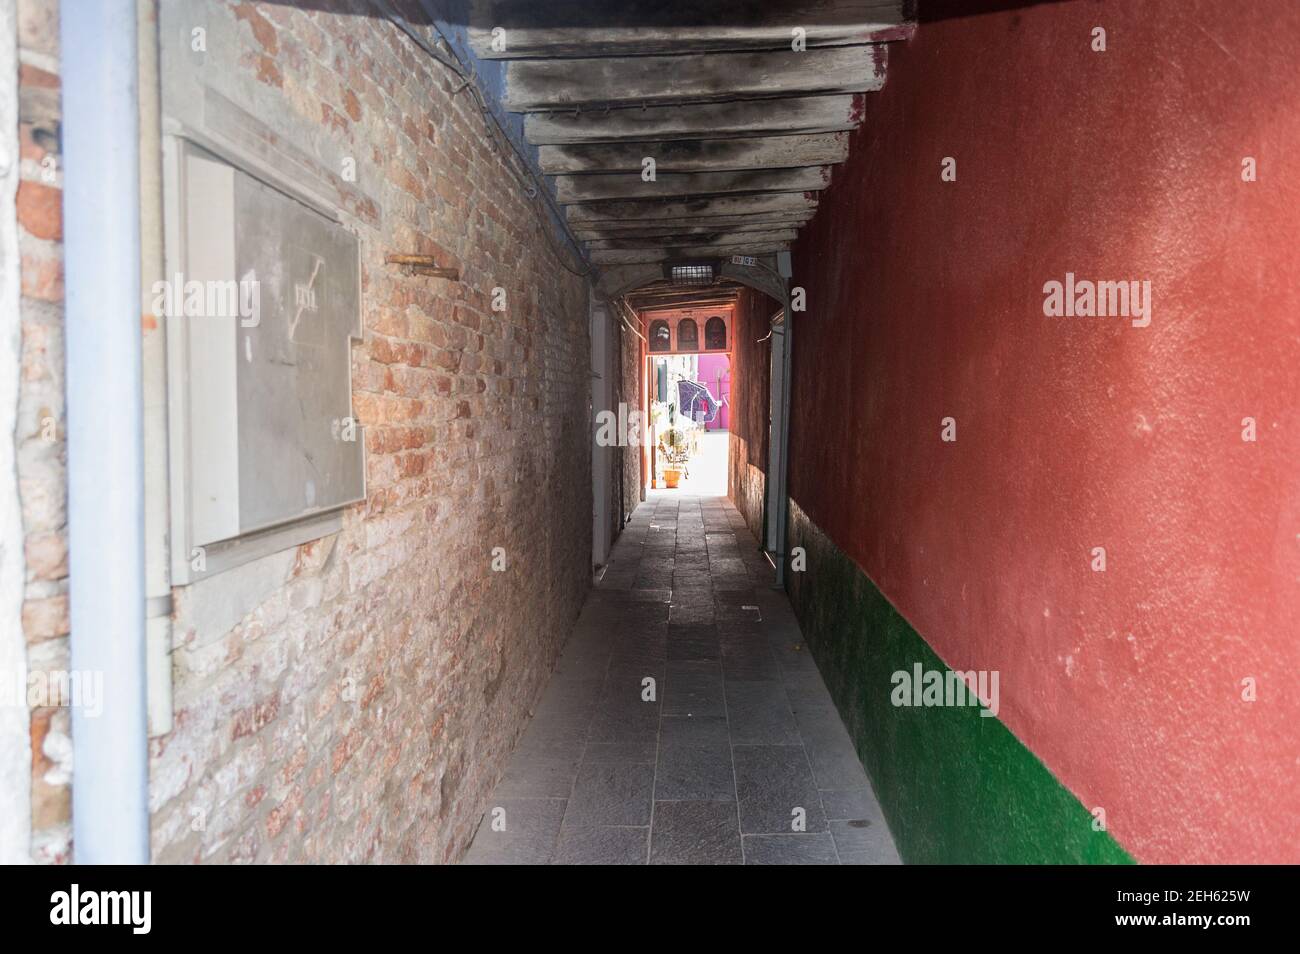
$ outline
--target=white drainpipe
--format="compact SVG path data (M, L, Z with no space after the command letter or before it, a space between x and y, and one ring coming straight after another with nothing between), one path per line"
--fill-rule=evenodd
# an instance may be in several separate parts
M102 674L102 713L73 707L73 849L77 863L148 863L149 857L144 598L144 539L138 79L136 0L96 0L64 5L61 29L66 310L66 376L71 663L74 674Z
M776 586L783 587L786 581L788 503L788 455L793 333L794 324L789 281L792 276L791 254L787 251L777 254L778 272L782 282L782 321L779 330L774 324L769 335L772 342L772 358L770 378L770 402L769 461L766 490L766 534L764 546L771 554L775 566Z

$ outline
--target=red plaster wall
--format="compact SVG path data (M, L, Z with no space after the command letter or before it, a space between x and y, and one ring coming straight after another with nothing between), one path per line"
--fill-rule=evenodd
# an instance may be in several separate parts
M1103 806L1115 838L1143 862L1300 862L1300 420L1300 4L1283 0L1226 5L1208 0L1052 4L977 16L945 17L968 3L925 4L915 40L890 46L886 90L868 97L864 121L818 215L796 245L794 283L808 289L808 311L796 318L790 494L862 567L951 667L1001 670L1001 718L1088 807ZM1142 329L1121 318L1046 318L1042 285L1070 271L1089 279L1150 279L1154 320ZM1259 182L1241 181L1242 157L1257 157ZM957 443L940 441L940 420L957 419ZM1107 548L1107 572L1090 570L1091 548ZM1242 442L1244 416L1258 419L1258 442ZM1107 53L1090 50L1093 27L1107 29ZM957 159L957 182L940 181L943 157ZM1257 680L1258 702L1242 702L1242 678Z
M769 451L770 413L770 371L771 357L770 320L781 305L765 294L747 287L741 289L734 313L731 364L731 391L728 494L756 538L762 539L764 530L763 514Z

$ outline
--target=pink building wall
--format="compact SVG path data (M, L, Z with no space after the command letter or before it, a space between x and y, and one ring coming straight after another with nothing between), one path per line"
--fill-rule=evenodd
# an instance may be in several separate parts
M709 392L722 405L716 419L705 427L709 430L729 430L729 407L727 403L730 395L730 364L728 355L719 353L699 355L697 380L706 386Z

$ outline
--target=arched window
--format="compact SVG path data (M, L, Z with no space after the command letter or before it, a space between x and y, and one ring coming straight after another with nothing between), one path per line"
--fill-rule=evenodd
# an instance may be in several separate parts
M713 316L708 319L705 325L706 350L727 350L727 332L724 320L718 316Z
M699 339L698 326L692 318L682 318L677 325L677 351L699 351Z
M649 327L649 351L654 352L666 352L671 351L671 333L667 320L653 320Z

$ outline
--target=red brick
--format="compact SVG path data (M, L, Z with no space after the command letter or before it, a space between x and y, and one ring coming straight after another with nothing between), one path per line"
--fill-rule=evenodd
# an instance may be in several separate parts
M24 180L19 183L16 201L18 221L28 233L39 239L62 241L62 190L37 182Z
M24 249L21 258L21 286L23 296L50 302L62 302L64 297L64 281L63 262L61 256L44 250L32 250Z
M67 823L71 816L71 791L68 785L49 782L50 773L57 767L45 752L46 738L54 728L55 719L67 711L49 707L40 707L31 711L30 738L32 758L31 801L32 825L35 830L44 829Z
M284 784L291 784L303 770L307 762L308 754L306 747L299 747L281 769L281 779Z
M280 51L275 26L259 12L257 8L251 3L244 2L236 4L233 11L237 19L242 20L248 23L257 42L267 54L274 56Z
M259 55L254 57L252 61L256 68L257 78L262 82L278 88L283 87L283 76L274 60L264 55Z
M300 788L295 787L287 797L278 805L272 808L267 816L266 829L269 838L274 839L279 835L301 807L303 799L303 794Z
M28 643L36 643L68 634L70 630L68 596L66 594L45 598L28 600L24 602L21 615L23 628Z
M343 104L346 112L353 121L360 121L363 115L361 103L351 89L345 89L343 96Z
M27 63L22 63L19 67L19 87L57 89L61 88L61 81L58 75Z
M48 581L61 579L67 576L67 542L65 533L60 530L30 534L27 538L25 545L25 555L28 579Z
M234 714L231 732L231 740L236 741L241 738L255 734L273 721L279 710L280 701L278 694L256 704L240 710Z
M321 115L321 120L324 125L331 127L341 132L346 133L348 129L348 120L327 103L320 103Z

